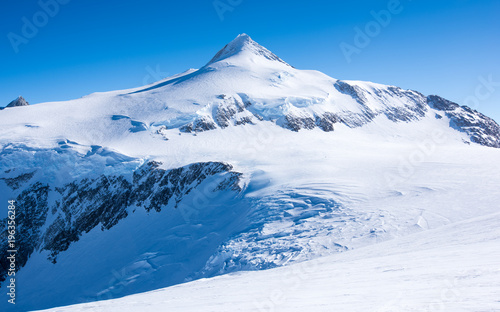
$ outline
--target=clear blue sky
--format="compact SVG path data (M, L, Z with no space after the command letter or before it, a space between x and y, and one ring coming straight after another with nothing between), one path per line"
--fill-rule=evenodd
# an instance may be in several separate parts
M479 76L500 83L500 0L457 0L453 1L401 0L398 12L391 14L391 21L377 32L374 27L369 44L362 48L347 61L340 47L341 42L354 45L355 27L363 29L377 20L369 12L387 9L389 0L358 1L354 0L342 1L202 0L167 1L157 0L128 1L124 0L66 0L54 16L44 15L38 1L6 1L2 6L1 17L0 64L0 106L4 106L19 95L23 95L31 104L49 101L73 99L97 91L106 91L133 87L192 68L200 68L221 48L238 34L244 32L294 66L301 69L316 69L338 79L367 80L416 90L426 94L438 94L461 104L470 96L478 98L474 91L480 84ZM500 122L500 85L480 90L477 109ZM39 26L35 35L25 31L31 38L23 37L23 25L34 18ZM226 4L230 10L218 13L213 4ZM13 34L17 35L17 54L11 43Z

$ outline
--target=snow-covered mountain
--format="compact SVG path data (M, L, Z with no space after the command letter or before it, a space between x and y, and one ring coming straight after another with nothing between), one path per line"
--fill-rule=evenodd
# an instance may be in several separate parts
M243 33L224 47L202 68L185 72L144 87L94 94L72 101L45 103L2 110L0 114L0 198L2 202L15 197L17 204L18 257L17 288L19 299L16 308L22 311L118 297L236 271L269 269L345 251L498 212L500 126L496 122L476 111L436 96L368 82L338 80L316 71L296 69ZM6 233L2 231L0 279L6 278ZM14 309L11 305L1 301L1 308Z
M22 106L27 106L30 104L21 96L19 96L19 97L12 101L5 107L1 107L0 109L15 107Z

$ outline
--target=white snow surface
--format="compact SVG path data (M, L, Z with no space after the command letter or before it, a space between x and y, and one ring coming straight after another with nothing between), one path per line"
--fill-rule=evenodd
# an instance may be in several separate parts
M500 311L500 243L499 220L500 150L467 143L468 136L450 127L448 118L435 119L436 111L430 108L422 118L408 122L393 122L383 115L376 116L372 122L353 128L337 123L333 132L325 132L317 128L295 132L280 126L280 120L287 114L304 117L333 112L345 117L365 112L356 100L334 88L337 80L316 71L295 69L242 34L200 69L188 71L144 87L94 94L76 100L17 107L0 111L1 173L14 167L19 174L38 169L36 178L56 186L81 178L103 174L128 174L149 160L161 161L164 169L176 168L197 162L216 161L228 163L243 174L241 194L223 193L214 195L187 223L181 212L192 207L194 199L188 195L177 209L169 205L157 213L131 206L130 215L106 232L96 227L60 254L56 265L47 261L47 251L36 250L28 262L17 274L19 309L39 309L107 298L127 297L59 308L50 311L433 311ZM181 132L180 127L204 117L212 121L217 105L252 102L225 127L196 133ZM371 111L408 106L407 97L383 97L376 95L391 87L368 82L347 82L361 90ZM6 184L0 179L1 201L10 196ZM238 125L236 121L251 116L254 122ZM1 311L14 311L12 307L0 302ZM60 212L49 212L48 223Z
M184 312L213 311L357 311L389 312L394 311L499 311L500 267L498 260L500 256L500 214L496 213L443 226L437 229L419 232L404 237L339 254L271 270L238 273L206 279L113 300L90 303L46 310L54 312L100 311L118 312L139 311L180 311Z

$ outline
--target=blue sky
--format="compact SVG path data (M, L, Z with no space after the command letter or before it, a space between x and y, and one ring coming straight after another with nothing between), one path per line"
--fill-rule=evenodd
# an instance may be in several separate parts
M149 0L135 1L57 0L66 3L53 6L54 0L35 1L8 1L2 5L0 40L0 106L4 106L21 94L31 103L72 99L94 92L136 87L188 69L201 67L221 48L240 33L246 33L289 63L300 69L316 69L338 79L364 80L395 85L429 94L438 94L461 104L467 103L500 122L500 1L488 0L459 0L451 1L403 0L396 6L397 0L371 1L287 1L235 0L171 1ZM360 30L370 40L355 42L355 36ZM341 46L355 48L348 61ZM376 15L383 10L387 12L384 22L377 21ZM50 14L44 13L41 3L53 3L47 8ZM35 30L28 27L35 19Z

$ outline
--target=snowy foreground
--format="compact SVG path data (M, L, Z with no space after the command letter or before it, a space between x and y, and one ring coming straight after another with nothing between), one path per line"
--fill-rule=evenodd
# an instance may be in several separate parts
M46 310L55 312L72 311L115 311L119 312L140 311L320 311L500 311L500 305L500 220L500 212L482 217L444 226L438 229L421 232L356 250L271 270L238 273L196 281L155 291L129 296L119 299Z

